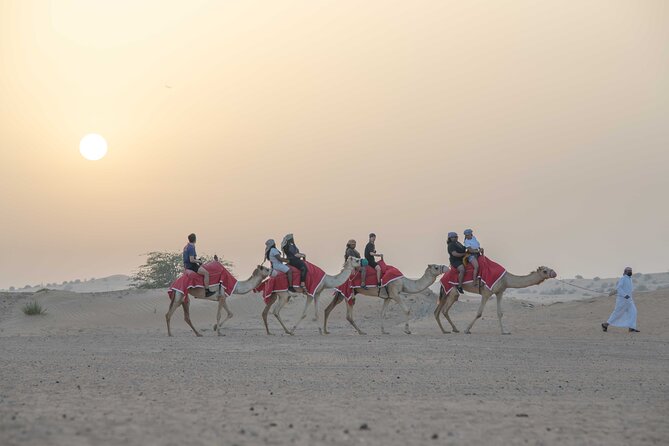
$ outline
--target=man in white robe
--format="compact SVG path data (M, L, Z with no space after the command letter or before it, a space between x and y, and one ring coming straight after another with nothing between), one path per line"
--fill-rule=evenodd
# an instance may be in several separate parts
M617 327L628 328L629 332L640 332L636 328L637 310L633 300L632 267L627 267L617 285L615 294L617 295L615 308L607 322L601 324L603 330L605 333L610 325Z

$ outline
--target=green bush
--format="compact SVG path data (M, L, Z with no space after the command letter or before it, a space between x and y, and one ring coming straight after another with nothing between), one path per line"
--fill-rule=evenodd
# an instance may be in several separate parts
M147 254L147 259L145 264L140 266L137 272L131 278L134 286L138 288L151 289L168 287L184 270L182 252L151 252ZM233 265L230 261L218 259L229 271ZM197 256L206 262L207 256Z
M22 311L27 315L41 315L46 314L46 309L41 306L37 301L31 301L23 306Z

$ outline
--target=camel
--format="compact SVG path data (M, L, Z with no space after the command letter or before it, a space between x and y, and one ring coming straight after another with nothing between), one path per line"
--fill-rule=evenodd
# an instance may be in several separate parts
M385 330L383 324L387 307L390 301L393 300L401 306L405 314L405 334L411 334L409 327L409 309L400 297L400 293L411 294L420 293L434 283L438 276L439 276L449 269L446 265L429 264L421 278L415 280L402 277L379 289L373 287L366 289L356 288L357 294L375 297L379 297L384 299L381 314L381 330L382 334L388 334ZM344 300L344 296L340 293L336 292L331 302L325 310L324 315L324 322L323 333L328 335L327 322L330 313L334 307ZM347 320L360 335L365 335L365 333L359 329L353 319L353 305L347 305Z
M548 279L557 277L556 272L548 267L540 266L536 270L525 276L517 276L506 272L495 284L492 289L485 286L479 287L472 282L464 283L463 289L474 294L480 294L482 297L481 303L474 319L464 332L470 335L470 331L476 320L482 316L483 310L489 298L495 295L497 298L497 314L502 335L507 335L511 333L506 331L503 324L502 319L503 314L501 304L504 291L509 288L525 288L530 286L537 285ZM444 334L449 333L444 329L440 320L440 315L442 311L445 317L452 327L454 333L458 333L459 331L450 318L448 313L450 308L459 298L459 294L455 287L452 287L446 295L441 287L438 303L434 313L435 317L440 328Z
M222 335L220 330L222 323L220 320L223 308L227 315L223 323L234 316L228 307L226 301L227 297L220 286L218 292L210 297L205 297L205 288L192 288L188 290L189 296L198 299L203 299L218 302L217 320L214 329L220 337ZM198 338L202 336L191 323L189 312L189 302L185 302L185 295L175 289L175 297L171 302L168 312L165 316L167 325L168 336L172 336L170 328L170 320L173 314L180 305L183 306L184 318L187 323ZM245 294L251 291L261 283L265 278L269 276L270 270L264 266L258 265L252 274L250 278L244 281L238 281L233 294Z
M278 303L274 306L273 313L287 334L293 335L300 322L306 317L308 308L312 300L317 304L321 292L328 288L333 288L342 285L350 276L353 270L360 266L360 258L348 257L341 272L335 276L325 275L321 283L315 291L313 297L308 295L306 301L302 314L290 331L280 317L280 311L291 298L300 294L291 293L287 291L276 292L271 295L262 313L263 321L268 335L272 335L268 328L267 317L270 308L278 299Z

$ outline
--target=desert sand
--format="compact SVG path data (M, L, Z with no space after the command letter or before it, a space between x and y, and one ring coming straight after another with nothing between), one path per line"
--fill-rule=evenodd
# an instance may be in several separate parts
M360 296L355 310L356 320L369 336L358 336L345 320L343 304L337 307L329 320L330 336L319 335L317 322L305 320L294 336L283 335L275 319L269 321L275 336L265 336L260 315L263 306L259 295L235 296L229 302L235 317L225 324L221 338L212 331L216 308L213 302L195 301L192 305L192 320L205 336L197 339L184 322L180 309L173 320L174 337L167 338L164 317L169 302L164 291L129 290L95 293L49 290L36 293L0 293L0 445L87 445L332 444L353 445L466 444L666 444L669 433L669 327L669 291L659 290L636 294L641 334L613 328L604 334L599 327L614 307L613 296L546 305L505 298L505 321L513 335L500 336L493 301L470 334L441 334L432 315L434 294L410 296L412 336L403 334L399 308L392 304L387 326L391 335L379 335L380 300ZM472 295L455 304L451 314L460 329L474 316L479 299ZM48 309L44 316L25 316L20 308L33 299ZM303 299L288 304L282 314L290 324L301 310Z

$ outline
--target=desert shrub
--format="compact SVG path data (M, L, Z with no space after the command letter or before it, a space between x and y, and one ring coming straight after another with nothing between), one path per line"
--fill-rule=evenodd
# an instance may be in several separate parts
M593 281L597 281L601 280L600 277L597 276L593 278Z
M15 287L14 286L10 286L9 289L9 291L15 291Z
M46 309L41 306L37 301L31 301L23 306L22 311L27 315L42 315L46 313Z
M81 280L79 279L77 279L72 282L76 284L82 283L81 282Z
M584 277L580 275L576 275L575 278L580 280L584 278Z
M167 287L184 271L183 262L183 256L182 252L151 252L146 254L147 258L146 263L140 266L137 271L131 278L133 285L138 288L143 288L150 289ZM231 269L233 265L230 261L218 259L226 268ZM207 261L207 256L197 256L202 259Z

